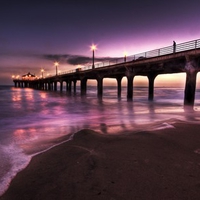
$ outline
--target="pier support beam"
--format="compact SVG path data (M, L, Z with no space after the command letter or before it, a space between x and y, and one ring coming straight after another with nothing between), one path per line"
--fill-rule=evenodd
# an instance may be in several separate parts
M73 80L73 85L74 93L76 93L76 86L77 80Z
M68 82L68 92L71 93L71 91L72 83L70 79Z
M60 84L60 92L64 91L63 90L63 81L61 81Z
M40 84L40 89L43 90L44 90L44 83L42 81Z
M81 93L82 97L84 95L86 95L87 85L87 79L85 78L81 80Z
M197 72L187 72L186 75L185 91L184 101L184 105L185 107L188 106L194 106L195 95L196 85L196 78Z
M134 75L128 75L127 78L127 100L132 100L133 98L133 83Z
M44 86L44 90L47 90L47 83L45 81Z
M123 77L121 76L116 78L117 82L118 92L118 98L121 98L121 81Z
M157 75L158 74L150 74L148 75L149 85L149 89L148 100L151 101L154 99L154 81Z
M184 107L186 108L195 106L194 105L195 98L196 82L196 78L198 70L197 71L198 66L195 60L188 60L185 67L186 71L186 81L185 85L184 100Z
M54 84L54 91L57 91L57 81L55 81Z
M24 82L24 87L28 88L26 87L28 87L28 82Z
M51 84L52 83L48 82L48 90L51 91Z
M98 98L102 98L103 94L103 78L101 77L100 76L97 80L97 90L98 90L97 94Z
M66 80L66 92L68 92L69 88L69 82L70 81Z

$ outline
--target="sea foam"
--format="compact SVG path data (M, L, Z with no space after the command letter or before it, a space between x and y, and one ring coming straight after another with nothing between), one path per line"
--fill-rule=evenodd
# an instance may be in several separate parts
M9 170L7 169L0 169L3 171L8 170L1 178L0 176L0 196L7 190L11 181L16 175L18 173L28 165L31 159L31 156L29 155L25 155L19 147L16 147L18 146L14 144L10 144L5 146L3 145L0 146L1 149L4 154L4 159L6 159L9 163L11 167ZM1 165L1 168L3 168L5 167Z

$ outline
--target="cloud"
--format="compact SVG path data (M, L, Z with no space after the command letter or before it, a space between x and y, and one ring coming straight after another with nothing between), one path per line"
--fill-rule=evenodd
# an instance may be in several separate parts
M74 65L80 65L78 64L83 65L84 65L88 64L92 62L92 58L84 56L80 56L74 55L75 56L71 56L68 60L68 63Z
M55 62L57 61L58 62L66 63L68 58L70 55L66 54L46 54L42 56L44 59L49 60Z
M54 62L56 61L62 63L67 63L71 65L88 65L92 63L92 57L83 56L79 55L62 54L47 54L43 56L46 59ZM95 58L95 62L105 62L112 61L120 58L105 57L101 57L99 58Z

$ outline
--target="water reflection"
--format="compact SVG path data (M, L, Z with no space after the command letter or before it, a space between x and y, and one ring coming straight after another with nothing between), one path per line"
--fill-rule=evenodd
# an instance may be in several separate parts
M42 93L41 91L40 96L42 99L46 99L47 98L47 94L43 92Z
M182 120L199 120L199 114L189 114L184 112L182 101L182 92L175 90L156 90L157 94L154 101L150 102L147 99L146 89L144 88L135 91L133 101L127 102L126 95L122 93L120 101L117 97L116 88L113 92L111 87L107 89L104 92L104 96L100 99L96 98L96 92L90 92L87 96L73 95L69 96L65 93L40 91L29 89L14 89L11 94L10 98L12 102L11 106L12 114L10 111L10 121L5 122L11 126L14 130L12 132L15 139L20 144L43 141L69 134L74 133L84 128L95 130L105 134L127 133L127 132L140 130L148 127L148 124L152 124L163 120L174 118ZM175 93L177 99L174 100Z
M107 125L104 123L100 123L100 129L102 133L107 134L108 133L107 130Z

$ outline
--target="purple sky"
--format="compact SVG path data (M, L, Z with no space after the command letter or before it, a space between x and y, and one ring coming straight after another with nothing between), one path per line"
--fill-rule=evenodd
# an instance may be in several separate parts
M92 55L90 50L90 46L93 42L98 45L98 49L95 53L95 56L103 59L106 57L122 57L125 50L130 55L166 46L172 45L173 40L179 43L200 38L199 8L200 4L199 0L186 1L180 0L170 0L166 1L156 0L104 0L43 0L37 1L5 0L1 0L0 5L0 71L0 84L12 84L11 75L22 75L28 72L34 73L39 76L41 68L44 68L46 74L55 74L54 61L58 60L60 63L59 70L66 71L76 68L78 64L82 64L89 61Z

